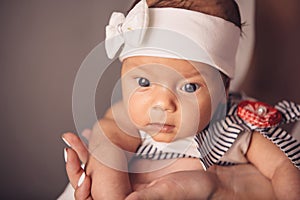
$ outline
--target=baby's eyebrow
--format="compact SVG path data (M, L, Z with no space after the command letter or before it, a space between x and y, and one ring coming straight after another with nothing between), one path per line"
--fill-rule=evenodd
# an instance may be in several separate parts
M193 77L194 76L201 76L203 74L201 72L197 70L198 71L194 71L194 72L189 74L189 76Z
M182 74L184 75L184 77L188 78L199 77L204 78L202 77L207 77L207 73L206 72L202 72L198 70L194 71L191 73Z
M138 67L137 67L133 69L134 73L137 74L146 74L144 73L149 74L149 72L146 72L146 70L142 68Z

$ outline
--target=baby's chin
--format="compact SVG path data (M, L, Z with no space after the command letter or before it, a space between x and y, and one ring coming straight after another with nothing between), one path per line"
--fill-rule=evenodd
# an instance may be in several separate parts
M175 140L175 137L176 135L168 133L157 133L150 136L157 142L160 142L169 143Z
M174 134L166 133L155 133L157 134L152 134L151 137L157 142L162 142L167 143L174 142L174 141L182 139L193 135L187 135L181 136L175 133Z

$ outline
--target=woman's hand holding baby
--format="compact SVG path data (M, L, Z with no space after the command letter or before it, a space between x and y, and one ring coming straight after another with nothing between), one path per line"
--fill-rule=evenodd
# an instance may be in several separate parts
M86 175L86 173L83 168L88 159L89 155L88 151L83 143L78 136L72 133L65 133L62 137L64 141L69 147L65 149L67 156L65 154L66 162L66 170L71 184L75 191L74 195L76 199L83 200L91 200L92 198L90 194L91 192L91 182L90 177ZM88 138L90 131L86 130L86 134L88 134L84 136Z
M216 199L222 197L222 199L229 199L233 198L246 199L250 197L252 198L265 199L274 199L274 193L269 180L260 174L256 168L249 164L241 165L228 167L214 166L210 167L208 171L184 171L172 173L155 180L148 184L136 185L132 187L136 190L130 194L125 200L148 199L209 199L207 198ZM81 160L84 164L88 159L89 154L83 143L77 135L71 133L67 133L63 135L64 140L72 147L67 149L67 156L66 169L71 184L75 189L74 197L78 200L89 200L93 199L91 195L91 187L92 183L89 174L85 174L84 170L81 167ZM95 191L97 189L97 184L93 186Z

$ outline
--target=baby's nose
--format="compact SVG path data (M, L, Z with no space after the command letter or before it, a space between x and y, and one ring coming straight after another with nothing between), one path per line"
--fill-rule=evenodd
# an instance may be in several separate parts
M177 98L173 92L169 89L165 87L161 86L160 87L156 89L155 93L153 94L152 107L153 110L158 110L170 112L175 112L177 109Z

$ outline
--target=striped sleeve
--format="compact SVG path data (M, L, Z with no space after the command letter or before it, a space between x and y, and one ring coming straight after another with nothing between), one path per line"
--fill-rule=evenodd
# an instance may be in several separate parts
M300 119L300 105L298 105L293 102L289 102L285 100L284 100L280 102L274 107L277 109L281 112L284 119L284 123L289 123L294 122Z
M215 164L218 164L220 159L228 150L233 144L241 132L245 131L245 127L243 127L235 123L235 117L226 117L225 120L221 120L221 121L213 124L209 127L200 133L195 136L195 140L198 145L198 149L200 153L200 159L204 166L207 168Z
M295 166L299 169L300 169L300 143L294 138L284 130L278 127L274 127L276 128L271 128L270 130L263 132L262 133L262 134L280 148L286 155Z

